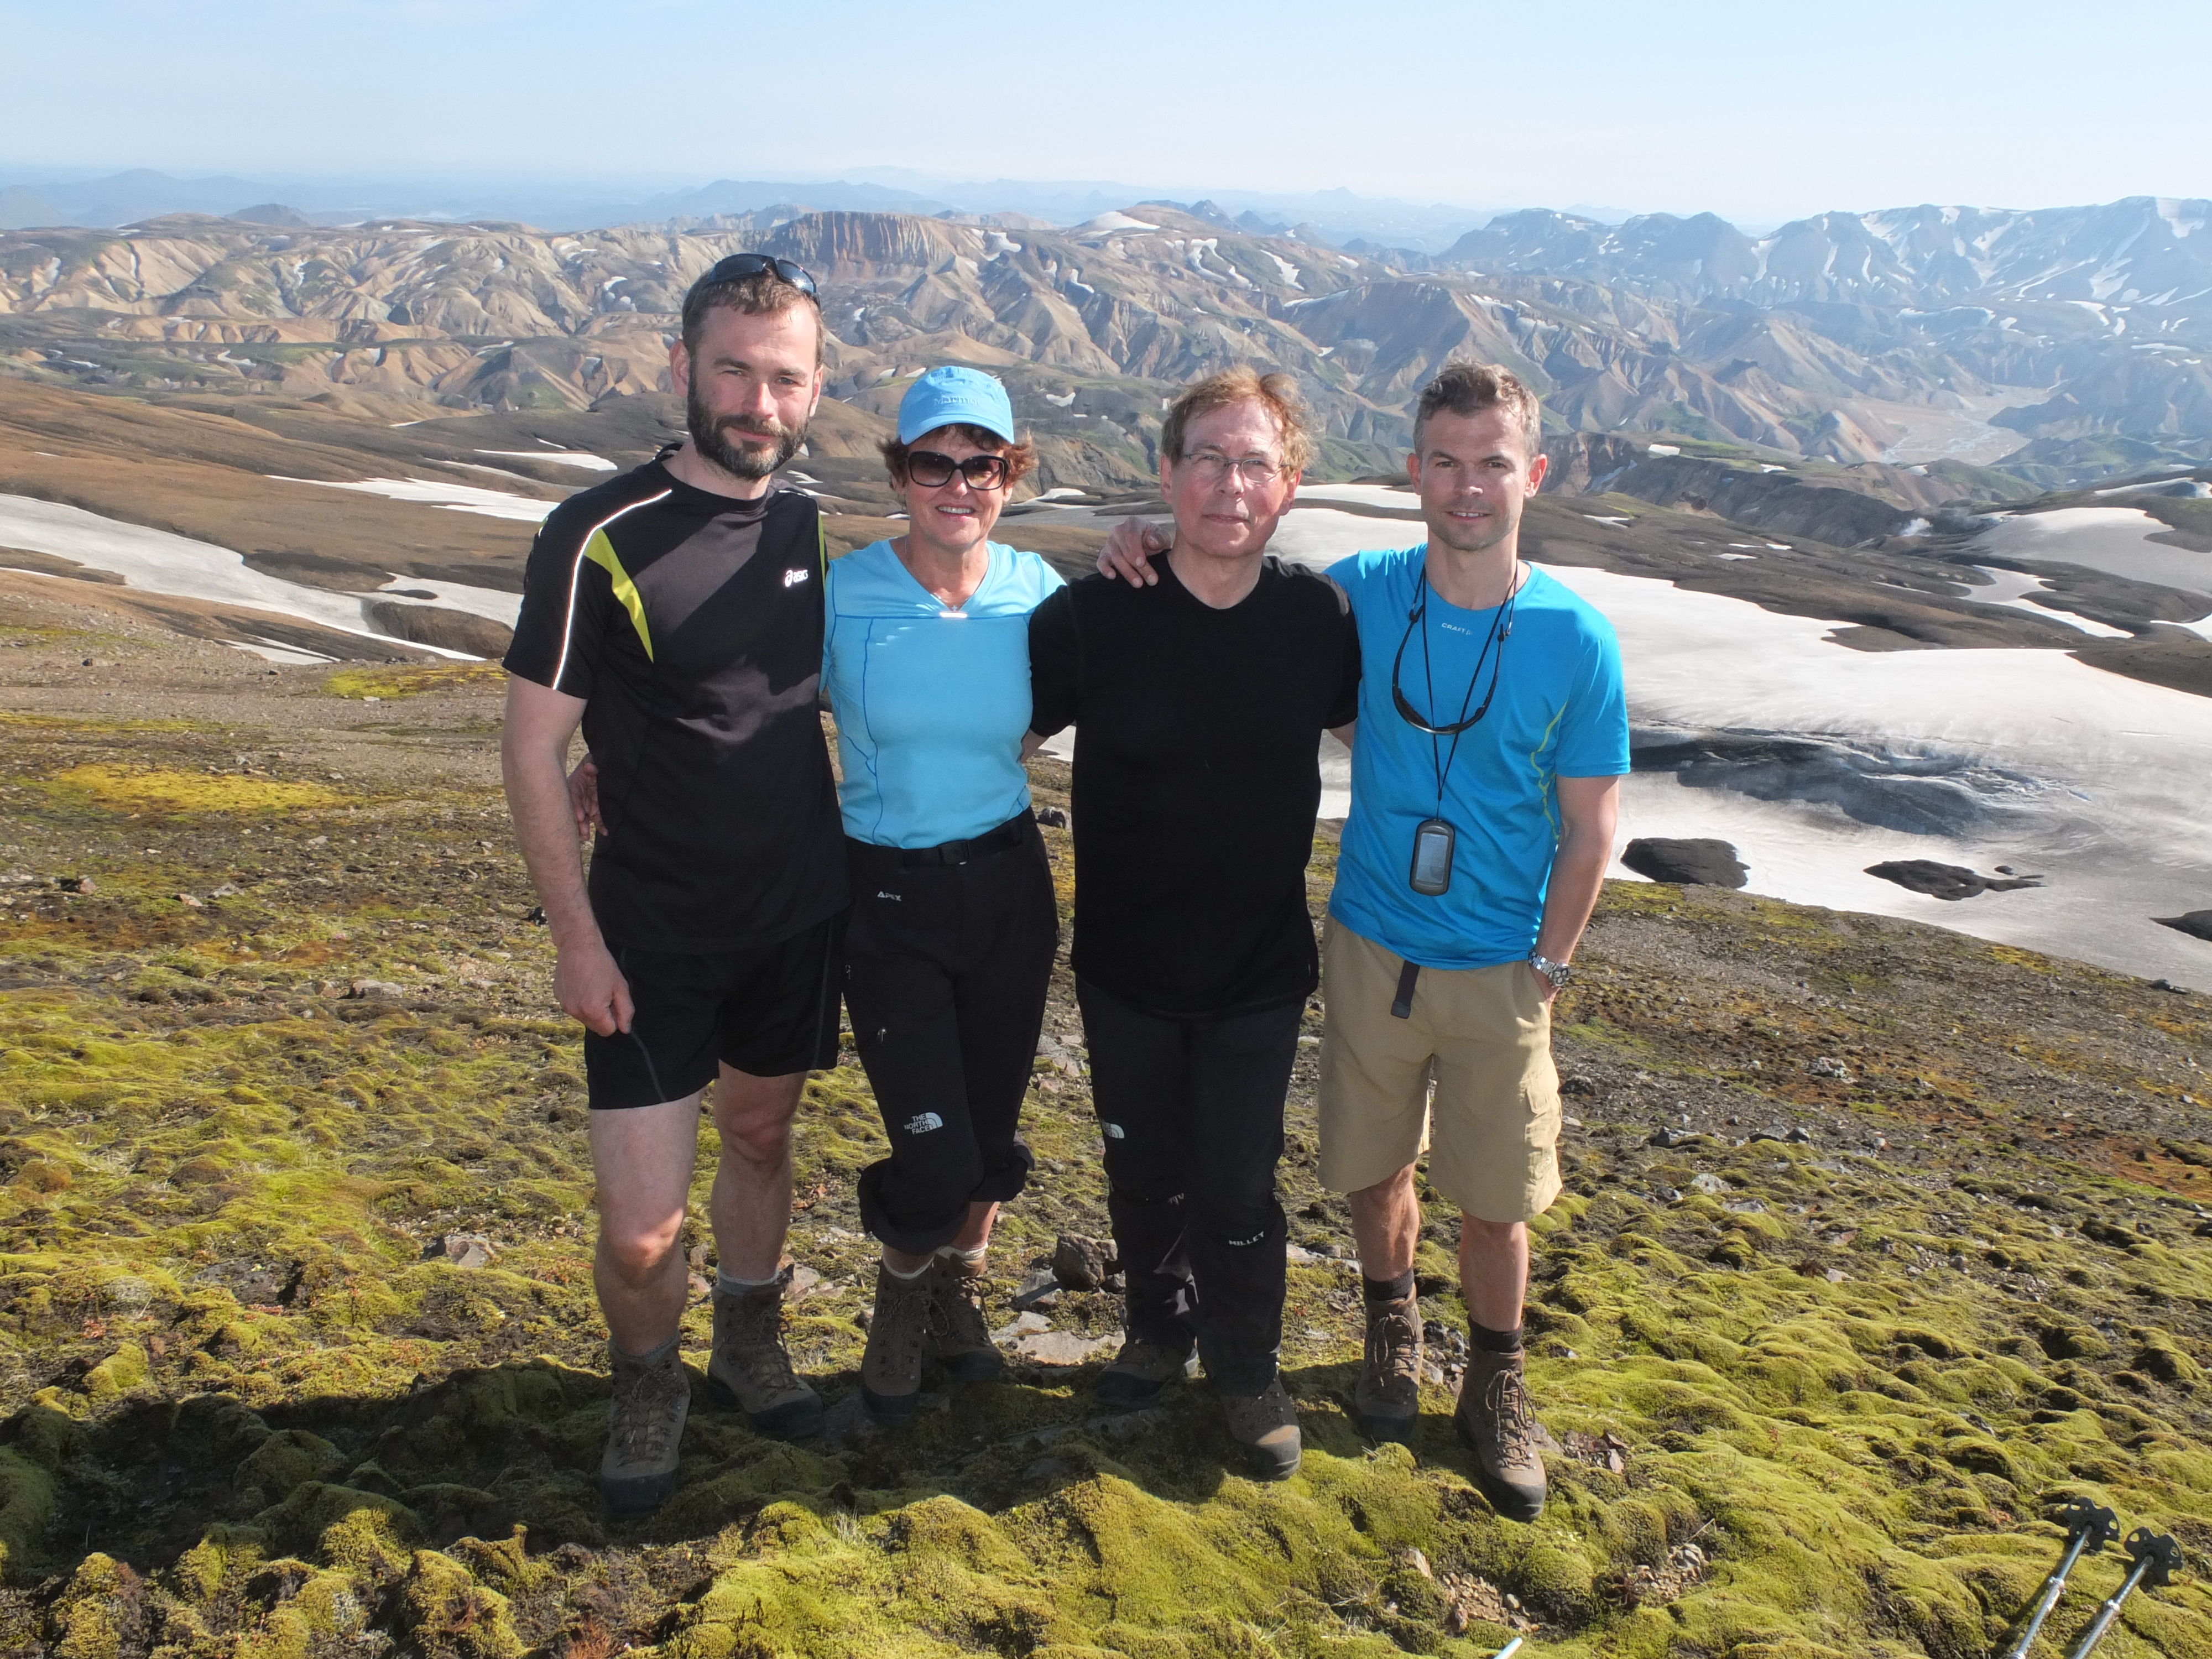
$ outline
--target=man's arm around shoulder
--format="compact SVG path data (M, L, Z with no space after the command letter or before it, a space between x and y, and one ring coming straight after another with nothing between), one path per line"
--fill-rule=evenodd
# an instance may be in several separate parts
M510 812L556 950L555 991L562 1007L602 1036L629 1030L633 1011L629 988L605 943L588 900L566 775L568 747L586 708L586 701L510 674L501 749L502 774Z

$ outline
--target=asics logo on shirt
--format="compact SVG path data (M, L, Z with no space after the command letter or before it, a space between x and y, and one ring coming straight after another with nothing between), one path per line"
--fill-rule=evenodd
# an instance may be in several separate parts
M804 568L787 569L784 574L782 584L787 589L808 580L811 574L809 569Z

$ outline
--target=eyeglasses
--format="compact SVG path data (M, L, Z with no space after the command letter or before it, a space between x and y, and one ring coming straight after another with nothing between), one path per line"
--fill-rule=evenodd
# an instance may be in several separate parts
M1283 470L1280 463L1263 458L1249 456L1235 460L1220 451L1208 449L1183 458L1182 464L1206 483L1219 483L1233 471L1246 484L1256 487L1279 475Z
M772 270L780 279L811 297L817 295L816 281L804 267L788 260L754 252L728 255L710 269L704 280L710 284L737 281Z
M957 462L951 457L935 451L916 450L908 452L905 464L906 477L913 483L926 488L938 488L949 484L957 471L973 489L995 489L1005 484L1008 476L1008 465L1004 456L987 453L973 455Z

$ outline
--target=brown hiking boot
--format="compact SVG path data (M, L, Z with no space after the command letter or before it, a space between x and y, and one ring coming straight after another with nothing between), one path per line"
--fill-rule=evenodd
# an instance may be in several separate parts
M609 1437L601 1463L600 1486L609 1510L633 1512L655 1509L676 1491L680 1442L690 1404L690 1385L678 1353L678 1336L675 1336L643 1358L627 1355L610 1345L613 1382Z
M918 1403L924 1362L929 1347L932 1290L930 1267L910 1280L901 1280L879 1263L874 1304L861 1368L861 1395L867 1409L878 1416L896 1420L909 1417Z
M1523 1353L1496 1354L1477 1348L1470 1354L1455 1415L1455 1427L1475 1454L1477 1483L1501 1517L1526 1522L1536 1519L1543 1509L1547 1490L1546 1470L1537 1444L1537 1428L1525 1391Z
M1301 1462L1302 1444L1295 1406L1278 1376L1256 1395L1221 1395L1230 1437L1244 1449L1254 1474L1261 1480L1284 1480L1297 1471Z
M995 1381L1004 1371L1004 1361L992 1338L981 1306L981 1267L941 1253L933 1258L927 1274L931 1297L931 1352L949 1374L965 1382Z
M757 1432L778 1438L802 1438L817 1432L821 1425L823 1407L817 1393L794 1374L782 1334L783 1294L790 1275L787 1268L769 1283L732 1294L717 1285L713 1296L714 1346L708 1376L710 1390L720 1404L743 1411Z
M1409 1443L1419 1416L1419 1382L1424 1350L1417 1295L1410 1295L1401 1299L1368 1304L1364 1352L1361 1374L1355 1391L1353 1415L1359 1428L1370 1440Z
M1100 1375L1095 1392L1098 1404L1111 1412L1136 1410L1152 1402L1168 1384L1188 1374L1191 1351L1188 1346L1178 1348L1156 1340L1132 1335L1126 1337L1119 1353Z

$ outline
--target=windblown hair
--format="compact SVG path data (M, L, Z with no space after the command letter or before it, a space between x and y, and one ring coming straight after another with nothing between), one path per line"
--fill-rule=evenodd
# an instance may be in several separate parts
M1281 440L1283 471L1291 476L1301 474L1312 458L1315 447L1294 377L1280 371L1263 375L1248 365L1238 365L1194 382L1176 398L1163 419L1159 453L1171 461L1182 461L1186 431L1192 420L1221 408L1249 401L1262 404L1274 421Z
M1037 465L1038 456L1034 442L1027 438L1011 445L998 434L981 427L966 423L955 423L933 429L911 446L894 437L879 441L878 447L893 485L902 488L907 481L907 459L912 450L940 433L951 433L983 451L1002 455L1007 465L1007 478L1004 489L1008 492Z
M817 327L817 367L822 366L825 335L817 300L781 277L772 267L744 277L713 283L704 276L692 284L684 298L680 333L687 353L696 353L707 317L714 310L730 309L749 315L775 316L803 305L813 308Z
M1467 417L1492 408L1503 409L1518 422L1528 459L1541 453L1540 408L1536 395L1514 373L1501 366L1457 361L1448 362L1424 388L1419 398L1413 430L1413 449L1419 454L1427 422L1436 414L1447 413Z

